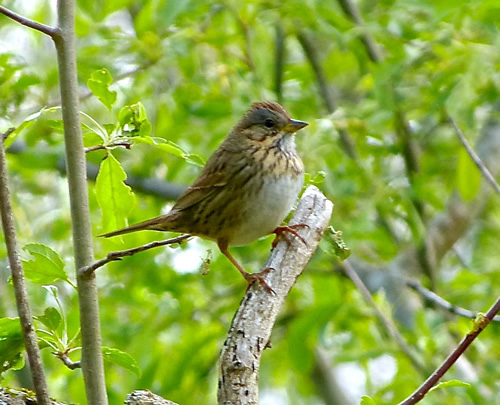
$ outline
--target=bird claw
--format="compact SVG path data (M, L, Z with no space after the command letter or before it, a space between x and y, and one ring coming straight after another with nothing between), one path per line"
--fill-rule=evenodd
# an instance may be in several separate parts
M275 291L269 286L263 277L263 276L267 274L271 271L275 271L273 270L275 269L270 267L265 269L258 273L246 273L244 276L247 281L248 285L246 291L247 293L249 289L251 285L252 285L256 282L260 283L263 288L267 291L273 295L276 295Z
M281 226L276 228L273 232L276 236L272 243L272 249L274 249L281 239L285 239L289 243L291 243L289 239L285 237L285 233L290 233L296 237L303 242L306 247L308 244L303 237L299 235L296 229L305 228L309 228L308 224L294 224L296 225Z

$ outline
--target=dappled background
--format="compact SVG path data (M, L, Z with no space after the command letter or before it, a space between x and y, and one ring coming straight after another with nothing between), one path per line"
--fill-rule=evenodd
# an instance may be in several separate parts
M146 1L112 0L104 2L77 2L78 66L86 147L98 146L114 128L115 141L135 139L130 149L97 150L87 154L91 211L96 259L110 251L137 246L166 236L155 232L134 233L117 240L100 240L97 235L127 223L134 223L167 211L181 191L195 179L202 165L254 100L279 100L295 118L311 123L297 135L297 148L305 164L308 184L316 184L335 205L331 226L343 233L343 239L351 251L350 263L368 285L380 310L393 321L406 346L386 329L352 281L344 275L331 238L326 238L289 296L272 336L272 347L263 354L260 381L262 404L358 404L362 395L369 395L384 404L394 404L413 391L452 349L473 323L429 304L404 283L409 276L458 306L484 312L500 293L499 196L492 193L457 138L452 118L479 152L494 175L499 171L500 7L496 0L458 2L443 1L257 1ZM181 404L216 404L217 360L233 315L245 290L244 281L212 243L194 239L180 247L151 250L98 269L103 345L128 354L105 364L110 403L118 405L133 388L146 388ZM20 244L46 244L63 258L69 279L55 281L46 275L27 274L34 315L50 314L49 306L65 313L66 324L55 329L72 337L78 332L78 310L75 289L69 212L59 109L40 109L59 105L57 66L51 40L1 17L0 22L0 131L18 127L7 157ZM498 325L491 325L446 378L462 380L472 385L441 389L428 395L427 404L496 404L500 395ZM67 370L47 349L43 351L52 396L64 401L83 402L84 392L80 371ZM134 193L118 188L116 206L102 197L107 182L94 182L100 165L114 161L118 177L122 166ZM55 23L54 1L6 1L1 4L42 23ZM258 271L270 251L271 237L233 251L248 270ZM0 317L16 316L3 242L0 246ZM28 386L26 369L4 373L1 385ZM88 82L94 74L94 81L108 82L117 99ZM24 253L27 261L33 259L29 245ZM127 111L137 113L134 123ZM78 361L79 350L69 356ZM155 142L143 140L149 134Z

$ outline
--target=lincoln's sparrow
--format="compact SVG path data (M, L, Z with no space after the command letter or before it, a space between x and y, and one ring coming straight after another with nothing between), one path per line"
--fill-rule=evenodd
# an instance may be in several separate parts
M293 120L283 107L273 102L259 102L253 104L210 158L197 179L180 197L169 213L101 236L108 237L141 230L149 230L183 232L216 241L220 250L237 268L249 284L257 280L268 290L273 291L265 282L260 273L247 273L228 251L228 247L248 244L262 236L272 233L279 235L285 231L290 232L300 238L293 227L283 227L279 226L291 209L302 187L304 169L303 164L295 149L294 133L307 125L304 121Z

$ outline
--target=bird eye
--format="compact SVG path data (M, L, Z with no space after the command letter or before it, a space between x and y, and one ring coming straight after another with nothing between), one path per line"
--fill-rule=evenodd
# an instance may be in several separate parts
M267 128L271 128L274 127L275 124L273 120L271 119L266 119L264 123L264 124Z

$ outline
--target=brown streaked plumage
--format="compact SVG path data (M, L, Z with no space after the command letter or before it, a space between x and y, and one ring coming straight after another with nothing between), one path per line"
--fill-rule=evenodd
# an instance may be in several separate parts
M307 125L306 122L293 120L282 106L273 102L257 102L252 105L209 159L196 181L183 193L169 213L101 236L110 237L143 230L169 231L186 233L216 241L221 251L237 268L249 283L258 280L268 290L273 291L265 282L260 274L248 274L236 261L228 251L228 247L248 244L262 236L275 232L281 233L283 229L297 235L293 229L278 227L291 209L302 187L304 170L302 162L295 149L294 133Z

